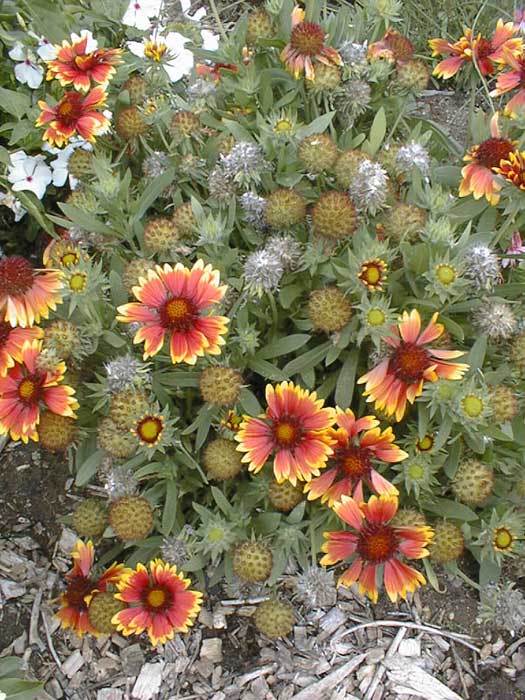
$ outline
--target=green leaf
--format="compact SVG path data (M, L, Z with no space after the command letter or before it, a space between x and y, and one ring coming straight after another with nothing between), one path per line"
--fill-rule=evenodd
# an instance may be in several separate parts
M464 360L470 366L470 370L481 369L483 365L487 347L487 335L481 334L474 343L470 351Z
M335 393L335 404L341 408L345 409L350 406L355 386L355 382L356 372L359 355L359 351L355 349L350 351L343 364L338 377Z
M242 141L251 143L255 142L253 136L243 127L237 122L223 118L222 122L223 126L239 141Z
M103 450L96 450L82 463L78 469L75 480L75 485L79 487L87 484L95 473L100 465L105 454Z
M249 360L248 367L266 379L269 379L273 381L282 381L288 379L289 375L279 369L279 368L265 360L259 360L254 357Z
M370 154L373 155L378 151L385 137L387 125L384 107L381 107L376 114L371 127L368 142L369 140L369 146Z
M444 498L435 498L432 502L423 501L421 504L423 509L445 518L450 518L466 522L472 522L478 520L478 517L476 513L466 505Z
M115 348L119 348L126 345L126 340L112 331L107 330L103 332L102 336L105 342Z
M0 109L1 109L18 118L22 118L31 105L31 98L24 92L20 92L9 90L5 88L0 88Z
M230 517L233 513L233 509L231 505L221 490L215 486L211 486L211 492L214 499L216 503L219 508L226 516Z
M287 363L283 369L283 372L288 376L298 373L307 368L312 368L324 359L327 352L331 345L331 341L328 341L315 348L302 354L302 355Z
M256 353L255 357L262 360L275 358L295 351L305 346L311 336L307 334L294 334L288 336L276 339L272 341L258 352Z
M452 335L460 340L464 340L464 332L462 326L449 318L440 315L439 319L445 327L447 331L449 331Z
M94 216L72 205L64 203L58 203L58 205L63 212L70 221L65 222L66 226L71 227L71 221L78 226L86 230L102 234L109 234L113 235L112 229L105 225ZM48 217L60 225L64 225L64 220L59 217L50 216Z
M172 531L175 524L177 513L178 489L177 484L174 480L170 479L166 481L166 497L162 516L161 531L165 536L169 535Z
M9 657L0 659L0 678L7 676L13 676L17 674L17 672L21 670L22 666L22 662L19 658L15 657Z
M479 585L483 587L490 583L496 583L499 579L501 575L501 568L499 565L488 558L486 558L481 561L479 571Z
M149 208L160 196L173 181L175 177L175 169L170 169L153 179L145 188L136 204L136 209L133 214L132 220L132 224L141 220Z
M253 416L257 416L263 412L263 408L256 397L247 387L241 389L239 397L239 402L243 410L247 413Z
M323 133L331 123L336 112L328 112L318 117L308 124L298 129L296 135L299 140L316 133Z

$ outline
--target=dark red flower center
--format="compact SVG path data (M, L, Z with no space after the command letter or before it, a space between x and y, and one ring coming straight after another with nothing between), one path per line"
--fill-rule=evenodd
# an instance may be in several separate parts
M292 48L300 54L307 56L315 56L319 54L324 47L325 32L318 24L307 21L304 21L295 26L291 33L290 44Z
M432 363L429 352L423 347L415 343L410 343L402 342L394 351L390 359L389 366L389 371L394 373L396 378L408 384L416 383L422 379L424 372Z
M34 272L33 266L22 256L14 255L0 259L0 295L7 294L13 296L23 295L33 286Z
M371 469L371 454L370 450L356 446L350 446L336 449L335 456L338 468L346 475L358 479L368 475Z
M303 431L297 419L292 416L284 415L278 420L274 422L273 429L274 437L275 441L280 448L290 449L299 443L303 435Z
M83 102L83 97L80 93L68 92L66 94L58 104L56 108L57 118L64 124L68 126L74 125L84 113Z
M18 385L18 393L20 400L28 404L32 405L38 402L41 396L43 380L44 378L42 374L38 374L31 374L23 378Z
M476 45L476 56L478 60L483 59L490 55L495 50L490 39L484 38L482 36Z
M415 51L414 46L408 38L396 32L393 32L386 38L385 43L388 49L392 51L395 60L400 61L405 61L411 59Z
M90 595L97 587L95 580L79 575L70 579L66 591L64 595L64 599L67 605L76 609L79 611L86 611L88 607L87 603L85 601L85 597Z
M157 613L165 611L171 607L173 600L173 591L167 586L157 584L153 586L149 586L145 588L142 594L142 601L143 605L148 611Z
M376 564L386 561L392 557L397 550L398 542L394 529L388 525L374 524L368 524L363 527L358 536L357 551L363 560Z
M162 420L159 416L153 416L149 415L144 417L138 422L136 430L138 437L144 442L153 445L158 441L164 427L164 424Z
M167 300L160 309L160 317L162 322L165 327L178 332L184 332L190 330L194 325L194 321L198 314L194 305L189 299L182 297L178 297Z
M7 343L10 334L13 329L8 323L4 321L0 321L0 349Z
M500 138L489 138L481 143L477 148L475 154L475 160L481 165L488 168L499 167L501 159L507 159L509 155L514 149L513 145L509 140Z

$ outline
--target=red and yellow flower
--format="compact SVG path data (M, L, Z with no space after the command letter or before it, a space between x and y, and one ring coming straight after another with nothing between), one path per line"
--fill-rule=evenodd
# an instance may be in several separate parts
M97 86L84 96L80 93L68 91L56 105L50 106L44 101L39 101L39 106L42 111L36 122L37 127L49 124L44 133L43 139L53 145L60 147L67 144L71 138L77 134L89 142L95 142L96 136L108 130L110 120L98 109L105 106L107 95L103 87Z
M92 81L102 86L106 86L113 76L117 66L121 61L122 48L111 49L97 49L93 51L86 51L90 38L87 33L71 42L64 40L61 47L57 47L56 55L54 59L47 61L48 67L47 80L57 79L62 87L72 84L75 90L88 91Z
M374 258L364 261L361 265L358 277L362 284L371 291L383 291L388 276L387 274L388 266L386 262L379 258Z
M110 584L115 584L119 579L123 569L123 565L114 563L98 577L94 577L92 573L94 562L94 550L92 542L88 540L86 544L78 540L72 553L73 569L66 576L67 586L66 590L59 598L61 606L56 615L61 621L61 625L63 629L72 628L81 638L84 633L89 633L98 636L99 634L89 621L88 614L88 607L93 595L99 592L105 592Z
M373 416L367 416L357 419L351 409L344 410L336 408L336 422L339 427L331 432L336 441L334 453L328 464L328 469L304 486L310 500L321 498L322 503L328 502L330 507L344 495L354 495L360 501L363 496L363 481L376 493L398 494L398 490L375 470L372 461L377 460L390 463L400 462L409 455L394 444L395 436L390 427L384 430L379 429L379 421Z
M368 54L369 58L385 58L390 61L395 62L400 65L412 59L415 51L413 44L409 39L389 27L382 39L369 45Z
M472 30L467 28L464 35L456 42L452 43L440 38L428 40L434 56L441 55L450 56L437 64L432 74L447 79L453 77L464 64L475 60L480 72L484 76L489 76L494 74L502 61L503 50L507 48L512 52L520 51L522 44L521 38L516 38L513 22L504 23L501 18L497 23L496 29L491 39L478 34L476 38L472 36Z
M468 368L468 364L449 362L465 353L461 351L445 350L426 347L430 343L440 337L444 331L444 325L435 322L439 314L435 313L426 328L421 332L421 319L418 311L414 309L410 313L404 312L399 323L391 328L394 336L382 338L392 349L390 355L370 371L358 379L358 384L366 383L364 395L368 402L375 401L375 409L384 411L387 416L394 415L399 422L405 414L407 400L411 403L422 393L424 382L440 379L456 380L461 378Z
M149 271L147 280L141 279L141 283L133 289L133 294L139 301L120 306L118 320L125 323L137 323L142 324L134 338L134 343L144 342L144 359L157 354L162 347L166 336L169 340L172 363L184 362L195 365L197 358L206 354L219 355L226 340L221 336L227 332L228 317L208 315L205 313L223 298L227 287L219 284L219 272L204 264L202 260L198 260L190 270L179 263L172 267L166 264Z
M60 291L61 287L61 273L56 270L37 270L23 256L13 255L0 258L0 312L4 312L4 319L12 326L28 327L40 322L41 318L48 318L50 309L56 311L56 305L62 303Z
M281 53L281 59L297 79L304 70L307 80L315 79L314 59L327 65L333 64L339 67L343 63L339 53L333 48L324 45L326 34L319 24L304 20L305 12L299 6L295 6L292 12L292 29L289 42Z
M9 368L13 367L16 362L22 362L22 349L25 343L42 338L44 334L43 330L39 327L27 328L13 327L7 322L0 320L0 377L5 375Z
M476 200L484 196L490 204L495 206L499 202L501 185L498 179L496 170L499 166L502 160L507 159L514 149L516 143L502 137L498 125L498 113L496 112L490 121L490 138L472 147L463 158L468 164L462 168L462 180L459 187L459 196L463 197L472 194Z
M140 562L135 569L126 569L117 584L118 592L115 597L130 606L114 615L112 621L125 636L147 632L153 646L173 638L175 632L187 632L201 608L202 592L188 590L191 581L184 578L182 573L178 573L176 567L157 559L149 562L150 573Z
M512 184L521 190L525 192L525 151L519 152L516 151L509 154L507 158L501 161L499 167L493 170L500 175L508 182Z
M525 109L525 57L521 54L517 54L505 47L502 54L503 67L510 67L510 70L504 71L498 75L495 89L491 91L490 96L500 96L512 90L518 89L517 93L512 97L505 107L505 112L514 118L519 114L523 113Z
M39 360L41 355L42 341L34 340L25 343L21 351L21 359L8 369L6 375L0 378L0 435L10 434L13 440L21 440L27 443L29 439L38 441L38 432L37 427L40 417L40 410L43 403L50 412L75 419L74 411L79 405L73 397L75 390L66 385L61 385L67 367L62 361L51 368L42 369Z
M245 454L241 460L249 464L249 470L255 473L260 471L272 453L275 453L273 467L276 480L281 483L288 479L295 486L298 480L307 481L319 474L329 456L333 454L332 445L336 443L329 430L334 421L334 408L323 408L324 401L317 399L315 392L310 392L285 381L275 386L266 385L266 398L268 406L265 412L257 418L245 416L235 439L240 443L237 449Z
M367 503L357 501L350 497L344 495L341 501L334 506L334 510L339 517L352 528L353 532L345 531L328 532L324 534L326 541L321 549L325 554L320 563L325 566L349 559L353 559L351 566L339 577L338 584L349 587L358 581L360 594L366 594L375 604L378 598L377 579L378 569L382 568L381 576L388 596L394 603L399 597L405 599L408 593L426 583L424 576L418 571L400 560L400 555L408 559L421 559L429 555L427 547L433 536L432 528L425 526L412 526L394 527L391 522L398 510L398 498L391 494L383 494L379 496L371 496Z

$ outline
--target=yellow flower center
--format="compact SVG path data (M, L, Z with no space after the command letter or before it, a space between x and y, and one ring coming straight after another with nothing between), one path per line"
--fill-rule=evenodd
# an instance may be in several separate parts
M160 310L160 315L165 326L179 332L183 332L189 330L193 325L193 321L196 310L190 300L183 297L179 297L167 300Z
M513 545L514 539L514 535L506 528L502 527L497 529L494 534L493 543L494 548L498 550L503 551L511 549Z
M149 591L147 595L147 600L148 604L155 608L161 607L165 603L166 599L166 595L163 590L154 588Z
M164 425L162 418L159 416L146 416L137 424L137 428L136 430L137 434L142 441L149 444L153 444L157 443L162 433Z
M274 131L278 133L288 132L292 130L293 126L293 124L290 120L286 119L281 119L276 122L276 123L274 127Z
M63 267L69 268L79 263L80 258L79 254L75 251L71 251L66 253L61 257L60 261Z
M21 399L25 401L29 401L33 399L37 392L38 387L35 381L34 381L29 378L24 378L20 383L18 388L18 392Z
M211 542L217 542L221 541L224 537L224 531L220 528L213 528L209 531L207 539Z
M296 424L291 419L282 419L274 426L274 433L275 439L279 446L284 448L289 447L296 443L299 435L299 430Z
M466 415L472 418L479 417L482 413L484 408L484 404L482 400L477 396L473 395L468 395L463 398L461 402L462 408Z
M425 472L424 468L420 464L416 463L409 466L408 474L410 478L416 480L420 480L424 478Z
M369 289L373 291L377 289L381 289L382 285L386 280L387 263L379 258L365 261L361 266L358 277L363 284Z
M161 42L151 41L146 41L144 55L156 62L160 62L167 50L167 45Z
M454 267L444 264L442 264L437 266L435 271L437 280L443 285L447 286L453 283L456 279L457 273Z
M370 326L380 326L384 324L386 320L386 316L384 312L379 308L371 308L367 315L367 321Z
M423 451L428 451L432 449L434 442L434 438L430 435L425 435L424 437L416 442L416 448L420 451L425 452Z
M72 292L78 293L84 291L86 287L87 281L87 277L86 273L79 272L72 275L69 280L69 286Z

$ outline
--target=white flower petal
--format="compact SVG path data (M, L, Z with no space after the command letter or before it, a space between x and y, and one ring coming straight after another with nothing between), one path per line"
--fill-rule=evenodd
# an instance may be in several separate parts
M219 46L219 36L215 34L209 30L201 30L201 36L203 40L203 44L202 48L209 51L214 51L218 50Z
M12 49L8 52L8 56L15 61L24 61L26 57L26 50L22 43L17 41L14 45Z
M37 50L37 53L40 58L45 61L53 60L56 56L57 48L45 38L42 38L39 43L39 46Z
M194 62L194 57L192 52L187 49L183 49L176 57L176 58L162 65L173 83L179 80L184 76L191 72Z
M177 54L183 50L186 43L192 41L178 32L169 32L165 37L164 41L171 52Z
M128 41L127 46L130 52L139 57L143 58L145 54L145 46L142 42Z
M191 8L191 0L180 0L182 10L185 17L192 21L199 21L206 16L207 12L204 8L200 8L193 13L193 15L190 14L189 11Z
M134 27L141 30L146 30L150 28L151 24L150 18L158 16L162 2L162 0L131 0L122 20L123 24Z
M29 62L22 62L24 63L19 63L15 66L14 71L16 77L19 82L23 84L27 84L31 89L36 89L41 85L43 78L43 68Z

